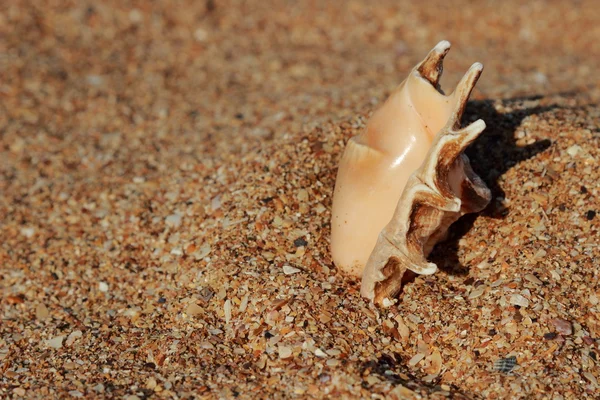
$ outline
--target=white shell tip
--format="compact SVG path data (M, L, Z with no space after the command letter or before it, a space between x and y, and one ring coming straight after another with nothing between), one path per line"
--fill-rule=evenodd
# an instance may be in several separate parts
M482 119L478 119L469 125L469 126L472 130L480 132L484 130L486 128L486 124L484 120Z
M441 40L434 48L434 50L439 51L444 51L448 50L451 46L451 44L450 42L446 40Z
M479 62L475 62L470 68L470 70L475 70L482 71L484 67L483 68L483 64Z

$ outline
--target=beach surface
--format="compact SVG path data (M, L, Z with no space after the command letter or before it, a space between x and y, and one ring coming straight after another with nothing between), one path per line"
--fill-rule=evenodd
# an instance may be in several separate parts
M435 1L328 2L306 1L55 1L11 0L0 4L0 398L67 398L178 399L199 398L582 399L598 397L600 344L600 80L600 9L595 1ZM472 62L483 62L485 69L468 105L464 121L485 120L488 128L467 151L474 169L492 189L493 199L486 211L460 219L430 257L441 269L406 285L396 305L379 310L360 297L360 283L345 276L332 263L329 250L331 200L338 163L347 140L363 130L370 114L436 43L445 38L454 45L446 59L442 87L449 93Z

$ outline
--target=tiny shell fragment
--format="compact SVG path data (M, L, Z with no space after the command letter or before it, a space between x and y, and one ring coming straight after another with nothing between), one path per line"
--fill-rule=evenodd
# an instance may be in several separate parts
M187 315L192 317L201 314L203 311L203 309L193 302L187 306L185 313L187 314Z
M395 317L395 319L398 325L397 328L400 335L403 339L404 339L408 338L410 334L410 330L406 324L404 322L401 316L399 315Z
M574 146L570 146L567 150L567 152L570 156L574 157L582 150L581 146L577 145L572 145Z
M289 275L295 274L301 271L300 269L287 265L285 265L284 264L283 269L284 274Z
M207 303L211 300L215 293L213 289L209 287L203 287L199 292L199 298L203 301Z
M279 351L278 349L279 355L279 357L282 359L286 359L291 357L293 353L292 352L292 348L287 346L279 346Z
M81 338L83 334L81 330L76 330L72 332L71 332L67 338L65 345L70 346L79 338Z
M35 231L33 228L22 228L20 231L20 233L24 236L28 238L30 238L34 235Z
M510 302L511 304L523 307L528 307L529 305L529 300L523 296L519 294L512 294L510 298Z
M557 332L563 335L567 336L572 334L573 332L571 323L563 319L557 318L551 320L551 322L554 326Z
M596 378L589 372L584 372L583 375L587 380L595 386L598 386L598 382Z
M398 400L417 398L414 391L410 390L410 389L400 384L398 384L389 394L391 399Z
M226 324L229 324L231 320L232 314L232 307L231 302L230 300L226 300L224 304L224 312Z
M543 283L541 280L534 275L532 274L526 274L524 277L526 280L537 285L542 285Z
M517 360L515 356L512 356L504 358L495 361L494 364L494 369L500 372L504 373L508 373L512 371L517 364Z
M469 299L474 299L480 297L484 292L486 288L486 286L485 285L481 285L479 286L478 286L471 291L468 296Z
M246 294L242 299L239 308L239 312L241 313L246 311L249 299L249 294Z
M63 341L65 337L64 335L60 335L46 341L46 344L50 347L57 349L58 349L62 348L63 344Z
M165 223L169 226L176 228L180 226L182 221L182 215L177 213L167 216L165 219Z
M326 358L327 356L327 354L319 348L318 347L315 351L315 355L318 357L322 358Z
M425 354L421 353L418 353L409 360L408 364L411 368L412 367L416 366L419 362L425 358Z
M430 374L436 375L440 373L442 366L442 360L440 352L438 350L434 350L432 354L426 358L430 361L430 365L425 372L426 372Z

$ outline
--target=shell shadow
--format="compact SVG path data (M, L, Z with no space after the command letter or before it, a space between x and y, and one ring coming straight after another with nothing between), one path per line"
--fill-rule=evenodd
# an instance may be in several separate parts
M483 133L466 151L474 171L482 178L491 190L492 194L492 200L487 208L481 214L494 218L502 219L507 215L509 210L496 200L506 197L498 182L499 178L511 168L523 161L533 157L549 148L551 144L551 140L545 139L523 147L517 145L515 135L517 129L525 118L532 115L540 114L560 107L559 105L539 106L528 108L523 108L507 113L499 113L494 106L495 100L469 101L463 120L463 126L481 117L486 122L487 128ZM437 264L439 268L452 275L468 275L468 268L461 264L458 255L459 241L472 227L479 214L467 214L450 227L449 239L440 243L435 247L429 257L431 261ZM502 106L515 108L518 104L523 102L522 98L502 100Z
M409 360L404 358L399 353L393 352L388 354L383 354L375 359L363 362L360 365L361 376L365 376L365 371L369 370L369 374L373 374L395 386L399 385L403 386L411 391L426 395L427 398L432 397L448 389L442 388L441 383L442 379L440 375L431 382L426 382L415 376L406 366ZM480 398L479 396L462 392L458 385L449 383L451 394L449 398L459 400L475 399ZM362 387L368 389L370 385L363 379Z

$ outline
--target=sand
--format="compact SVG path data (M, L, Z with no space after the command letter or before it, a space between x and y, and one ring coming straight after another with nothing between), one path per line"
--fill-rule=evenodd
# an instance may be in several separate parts
M600 286L598 231L600 224L600 87L597 76L600 53L600 10L595 1L467 2L354 1L350 2L219 1L83 2L13 0L0 4L0 398L9 398L421 398L595 398L599 390ZM450 241L438 245L431 257L442 270L408 284L395 307L378 310L359 297L359 283L342 275L332 263L329 252L331 198L338 160L348 139L362 130L370 114L432 46L444 38L453 42L441 86L450 89L473 61L486 65L464 120L484 119L489 127L468 152L474 169L493 190L494 200L484 212L462 219L452 228Z

